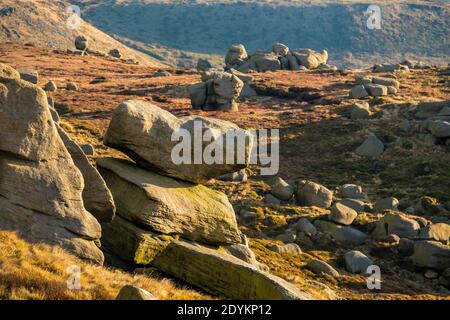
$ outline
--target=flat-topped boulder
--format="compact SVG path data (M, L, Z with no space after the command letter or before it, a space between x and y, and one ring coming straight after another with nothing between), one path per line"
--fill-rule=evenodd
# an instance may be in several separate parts
M21 79L32 83L34 84L38 84L39 79L39 75L37 71L32 70L22 69L23 70L19 70L20 76Z
M211 244L235 244L241 241L240 231L238 229L233 208L225 194L202 186L164 176L140 168L130 161L108 158L102 158L97 161L98 167L114 197L118 214L123 218L143 228L167 235L179 235L185 239Z
M251 134L228 121L194 116L185 118L178 118L166 111L145 101L133 100L122 103L113 113L111 122L104 139L106 145L117 149L127 154L140 165L170 176L184 180L201 183L224 174L238 171L246 167L250 159L250 154L253 140ZM206 148L210 150L216 148L223 151L223 156L210 164L206 164L203 157ZM242 144L228 143L224 137L237 135L241 138ZM226 149L235 153L230 162L226 156ZM202 133L210 134L210 142L203 142ZM190 150L182 150L183 145Z

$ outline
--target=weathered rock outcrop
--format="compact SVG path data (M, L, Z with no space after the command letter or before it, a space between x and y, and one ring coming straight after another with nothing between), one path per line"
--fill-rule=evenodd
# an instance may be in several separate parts
M222 120L198 117L191 117L180 119L154 105L144 101L132 100L123 103L114 111L111 122L105 137L105 144L124 152L139 164L143 166L167 175L184 180L201 183L226 173L235 172L247 166L249 160L252 144L252 137L247 131L240 129L235 124ZM199 165L195 163L195 151L201 157L207 147L216 147L223 151L222 164L214 163L206 166L202 157ZM172 152L177 152L181 142L185 143L188 138L187 145L191 149L188 155L188 160L183 163L175 163L172 157ZM243 139L243 146L237 148L239 144L229 143L224 139L227 134L232 135L236 134ZM241 159L235 157L231 163L225 157L227 149L241 152ZM198 137L205 131L211 134L211 142L202 142L202 136ZM176 141L172 141L172 135L174 135ZM199 140L202 144L200 151ZM223 147L219 144L223 142Z
M17 231L25 240L56 244L82 257L98 263L103 263L103 255L95 243L101 237L101 228L95 218L84 208L82 194L84 187L83 177L77 168L59 135L51 116L44 91L30 83L20 80L13 74L14 79L0 78L0 85L0 162L0 229ZM4 74L8 71L0 71Z
M102 241L105 247L126 262L142 266L151 266L211 293L234 299L308 299L309 295L301 291L290 283L262 271L251 250L245 245L240 243L242 239L236 223L233 209L225 195L202 186L165 177L138 167L130 161L107 158L98 160L98 166L113 194L117 205L118 213L113 222L103 224L103 236ZM201 243L186 242L182 239L194 240ZM246 249L243 257L240 246ZM216 245L227 245L222 248Z
M234 210L225 194L207 188L202 185L197 185L157 174L140 168L128 161L109 158L98 159L98 166L110 189L113 194L119 214L127 220L135 224L163 234L170 235L177 234L186 239L212 244L229 244L240 243L241 237L237 225Z

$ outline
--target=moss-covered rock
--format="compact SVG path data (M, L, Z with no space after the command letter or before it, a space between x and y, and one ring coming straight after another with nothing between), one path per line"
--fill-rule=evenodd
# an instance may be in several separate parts
M113 195L117 208L118 215L136 224L163 234L177 234L186 239L212 244L232 244L240 242L240 232L237 226L234 210L225 194L213 190L201 185L197 185L157 174L140 168L133 163L128 161L109 158L98 159L98 167Z
M116 215L114 220L110 223L106 223L102 225L103 230L102 241L103 245L109 250L113 252L120 258L128 262L140 265L148 265L152 262L156 255L165 249L174 239L172 237L151 232L138 227Z
M159 269L194 286L202 288L208 292L232 299L248 299L252 300L256 299L263 300L268 299L272 300L289 299L310 299L309 294L302 292L298 288L282 279L259 270L256 267L242 261L230 255L225 255L216 250L202 246L180 241L174 241L161 253L156 258L152 264Z

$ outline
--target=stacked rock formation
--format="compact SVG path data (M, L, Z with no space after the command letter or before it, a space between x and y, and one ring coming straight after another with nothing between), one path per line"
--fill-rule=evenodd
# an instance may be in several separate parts
M247 73L252 72L260 72L280 70L287 70L316 69L320 67L331 67L326 65L328 58L328 53L325 49L320 53L310 49L306 49L290 50L286 45L279 43L275 43L272 48L272 52L264 51L258 51L249 56L243 44L240 44L231 46L225 58L226 69L235 69L241 72Z
M207 111L217 110L224 111L238 111L238 105L236 101L240 95L244 87L244 82L237 76L231 73L215 70L211 71L207 71L202 74L202 80L203 82L188 86L188 91L191 98L192 107L195 109L201 109Z
M206 111L211 110L233 111L237 111L238 109L237 99L248 98L258 95L257 94L250 84L253 80L253 75L243 73L233 69L231 69L226 72L217 69L212 68L201 72L201 76L202 82L188 86L188 91L191 98L191 103L194 109L201 109Z
M0 229L15 231L26 240L33 242L41 242L59 245L81 257L97 263L103 263L103 255L97 245L101 235L101 227L97 221L111 221L115 213L114 203L104 181L79 148L65 133L53 119L45 92L34 84L21 80L18 72L8 66L0 65L0 124L2 129L0 133ZM85 180L90 182L85 186Z
M357 85L351 89L350 93L350 97L355 99L359 99L364 98L370 96L375 97L391 95L396 95L399 89L400 83L395 79L362 75L357 75L355 79Z
M172 152L178 143L171 140L180 131L195 134L197 123L201 124L200 133L213 130L212 143L227 149L233 147L226 142L223 146L219 140L228 133L247 133L231 123L225 121L199 117L177 118L168 112L146 102L134 100L123 103L114 111L111 122L105 137L105 144L122 151L136 162L111 158L100 158L97 165L113 195L117 206L117 217L110 223L103 224L104 232L102 241L106 249L128 263L140 266L151 266L214 294L237 299L301 299L309 297L285 281L261 271L255 259L246 259L252 255L238 228L233 208L225 194L205 187L201 183L225 173L234 172L247 165L251 149L250 134L245 144L246 161L241 164L228 163L220 164L174 164ZM192 153L202 152L208 147L201 142L199 148ZM196 141L192 141L195 150Z

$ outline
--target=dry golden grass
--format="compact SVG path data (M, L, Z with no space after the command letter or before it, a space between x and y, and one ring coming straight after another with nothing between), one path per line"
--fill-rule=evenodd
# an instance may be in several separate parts
M170 280L139 275L135 275L87 263L69 254L60 248L41 244L30 244L18 238L15 233L0 231L0 299L69 300L73 299L92 300L103 300L114 299L122 286L126 284L133 284L150 292L160 299L207 299L210 297L188 289L177 286ZM81 290L71 290L67 288L67 280L69 276L66 269L74 265L81 267Z

